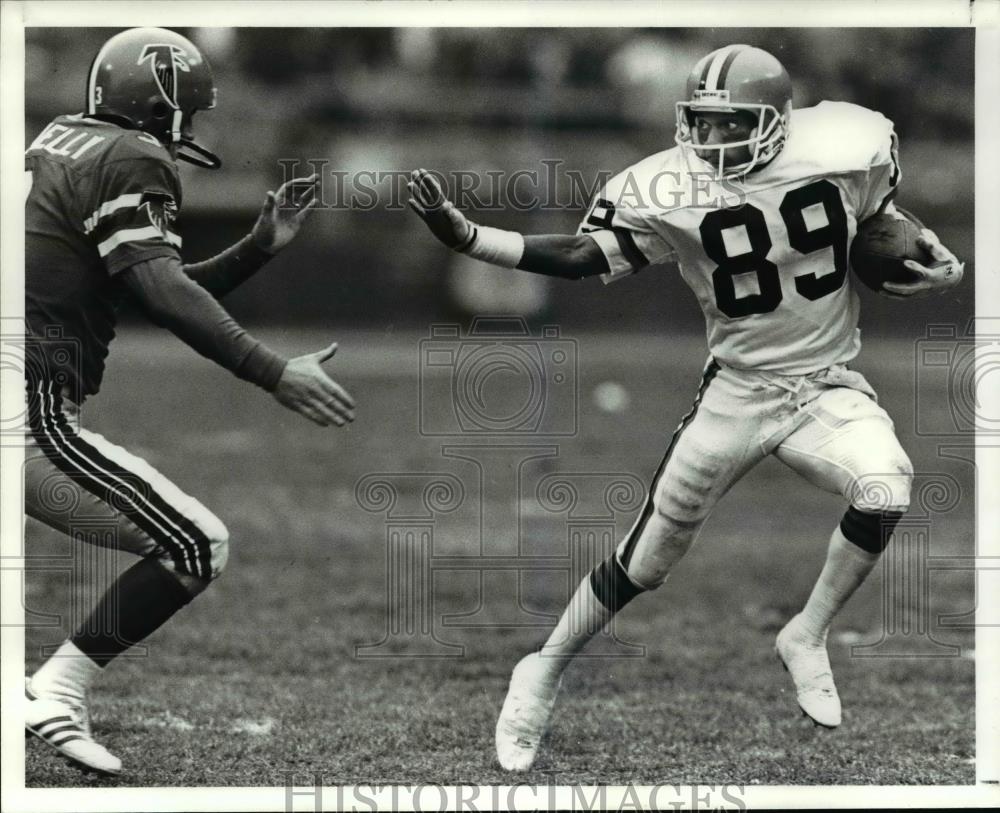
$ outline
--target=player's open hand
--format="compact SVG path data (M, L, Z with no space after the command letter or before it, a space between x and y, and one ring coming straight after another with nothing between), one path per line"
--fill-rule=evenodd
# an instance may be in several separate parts
M277 192L269 191L263 206L252 230L253 239L260 248L269 253L275 254L282 250L296 235L304 222L319 201L316 195L319 184L319 175L315 173L307 177L293 179L283 184Z
M325 349L289 360L273 394L281 404L322 426L336 425L341 426L354 420L354 399L324 372L320 365L334 356L338 346L335 342Z
M915 243L931 255L933 261L927 266L913 260L905 260L904 265L918 276L914 282L901 283L885 282L882 289L890 296L900 298L920 296L949 289L960 282L964 273L964 264L960 262L955 255L942 244L935 233L929 229L924 228Z
M457 250L464 249L472 233L472 227L467 219L443 193L438 182L431 173L424 169L419 169L411 172L408 188L410 195L408 201L409 205L424 221L435 236L448 247Z

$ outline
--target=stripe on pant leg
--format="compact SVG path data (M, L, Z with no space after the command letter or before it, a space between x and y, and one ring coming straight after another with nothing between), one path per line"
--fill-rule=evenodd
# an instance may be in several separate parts
M167 551L182 570L196 576L202 576L209 572L210 546L208 539L192 522L162 497L145 478L133 471L108 459L82 438L72 432L61 409L57 407L56 399L52 397L52 412L49 418L54 430L53 438L66 444L62 449L63 455L71 462L82 463L83 471L102 488L103 493L95 494L116 509L123 500L122 512L142 528ZM124 499L115 499L116 493Z
M82 428L79 431L80 439L89 445L119 468L131 472L152 484L157 494L166 503L195 525L212 542L213 554L213 563L216 540L221 541L229 535L224 524L202 504L181 489L144 459L136 456L126 449L111 442L105 437Z
M79 434L70 439L75 448L84 451L88 457L114 472L127 473L133 483L142 484L144 497L176 530L172 532L171 540L184 543L201 568L201 572L188 571L206 578L212 571L212 546L213 532L198 520L196 508L208 513L206 509L183 492L143 460L135 457L125 450L112 444L99 435L92 435L81 429Z
M36 424L32 426L33 435L48 459L74 482L127 517L165 549L182 572L194 573L197 561L182 535L154 511L144 504L118 505L114 495L123 493L122 487L134 492L135 488L125 481L134 478L141 486L143 480L126 471L124 481L119 474L117 484L114 478L95 470L94 464L81 455L69 445L66 435L73 436L62 415L65 429L60 429L49 409L60 415L61 411L50 394L44 392L39 395L41 402Z
M103 482L90 470L78 461L61 438L54 422L48 412L48 394L41 389L33 394L29 402L29 427L34 441L50 462L76 485L89 492L103 502L110 505L110 493L118 489ZM152 537L159 539L164 535L165 529L157 524L154 519L138 511L124 510L112 505L116 510L130 518L139 528ZM174 549L172 553L178 566L186 568L183 551Z
M39 446L53 464L80 486L125 515L165 549L181 571L206 578L210 573L210 541L196 526L168 503L141 477L109 461L72 432L60 407L58 396L40 391L38 408L29 410L29 426ZM129 495L125 500L113 499L115 495L124 493ZM119 506L124 500L129 504Z
M203 530L189 517L167 500L161 492L157 491L149 480L105 454L80 434L69 436L69 442L74 451L116 476L125 476L140 487L133 487L128 496L129 501L135 504L133 496L138 497L148 511L156 516L158 525L166 526L167 534L164 538L153 537L166 548L171 544L180 545L185 554L185 562L194 562L194 566L188 565L184 569L193 575L208 579L211 573L211 542ZM65 417L60 412L55 419L68 429Z
M118 479L127 489L133 482L139 487L131 486L126 496L130 503L154 518L156 527L166 529L158 535L153 534L153 538L169 551L171 545L179 546L184 555L185 563L184 570L198 577L209 578L211 573L211 544L207 536L195 522L167 500L150 482L139 474L104 454L81 435L72 433L65 416L60 409L53 414L57 428L70 434L65 438L75 453L92 465L98 467L110 477Z
M142 496L129 481L135 481L140 488L149 485L133 473L118 467L115 473L103 470L72 445L70 441L74 434L61 411L61 399L51 393L41 392L39 428L44 440L43 449L50 460L77 484L130 519L168 552L178 568L184 572L195 573L197 561L192 544L157 511L153 510L145 501L128 500L126 506L117 504L126 501L115 497L133 492L138 497Z
M684 430L693 420L700 404L708 387L718 372L720 366L712 358L706 366L698 392L691 409L683 418L673 434L665 454L654 475L639 519L631 530L626 540L622 558L622 563L626 570L633 554L636 545L654 509L654 502L657 485Z

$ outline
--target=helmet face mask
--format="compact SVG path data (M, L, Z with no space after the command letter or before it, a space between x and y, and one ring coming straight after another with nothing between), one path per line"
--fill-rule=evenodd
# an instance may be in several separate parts
M716 180L739 177L767 164L779 153L787 136L787 121L790 114L790 106L784 111L779 111L770 105L758 104L739 105L721 109L717 106L706 108L690 102L677 102L676 107L676 122L675 142L685 148L691 148L701 159L716 167ZM735 113L740 111L749 112L754 118L755 124L749 137L743 140L716 144L705 144L697 141L692 121L698 113ZM745 147L750 154L746 160L726 165L727 151L737 151Z
M682 149L694 151L697 156L715 167L717 180L740 177L764 166L776 157L783 147L787 137L792 105L791 80L779 61L763 50L744 45L732 45L712 52L697 63L687 82L687 99L676 104L676 122L675 141ZM694 120L698 113L734 113L747 112L754 117L756 124L748 139L718 144L701 144L695 139ZM747 159L726 166L726 158L742 148L748 151Z
M191 138L191 120L196 110L215 108L216 90L210 66L197 47L189 40L173 31L154 28L137 28L122 32L108 40L95 57L90 70L87 91L87 114L151 134L176 157L202 167L214 169L221 166L221 160Z

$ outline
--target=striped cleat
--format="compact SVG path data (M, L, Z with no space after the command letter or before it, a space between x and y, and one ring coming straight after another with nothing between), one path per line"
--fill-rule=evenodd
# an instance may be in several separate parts
M35 697L30 688L27 678L25 688L27 704L25 715L25 734L32 734L53 748L73 764L81 769L107 775L119 775L122 765L120 760L92 738L85 707L72 705L61 699Z
M539 653L533 653L522 659L513 670L507 695L496 726L495 737L496 750L499 763L506 771L526 771L531 767L546 730L561 682L561 675L553 681L550 666L541 661Z

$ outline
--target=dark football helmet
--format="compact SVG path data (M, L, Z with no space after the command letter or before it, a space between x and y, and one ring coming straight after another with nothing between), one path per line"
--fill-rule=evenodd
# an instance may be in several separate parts
M90 68L87 89L87 113L148 132L165 145L177 144L176 157L202 167L213 169L221 167L221 159L189 138L192 117L196 111L216 107L216 90L211 69L205 57L191 41L175 32L158 28L136 28L119 33L107 41L97 54Z
M783 147L787 136L792 107L792 85L788 73L776 58L764 50L747 45L735 44L712 51L696 64L687 81L687 99L676 104L676 142L684 148L695 147L698 153L718 150L717 174L720 179L741 176L772 161ZM699 112L733 113L745 110L756 117L757 123L749 139L740 142L711 145L694 144L692 137L695 114ZM736 147L748 147L750 159L730 167L724 167L725 150Z

